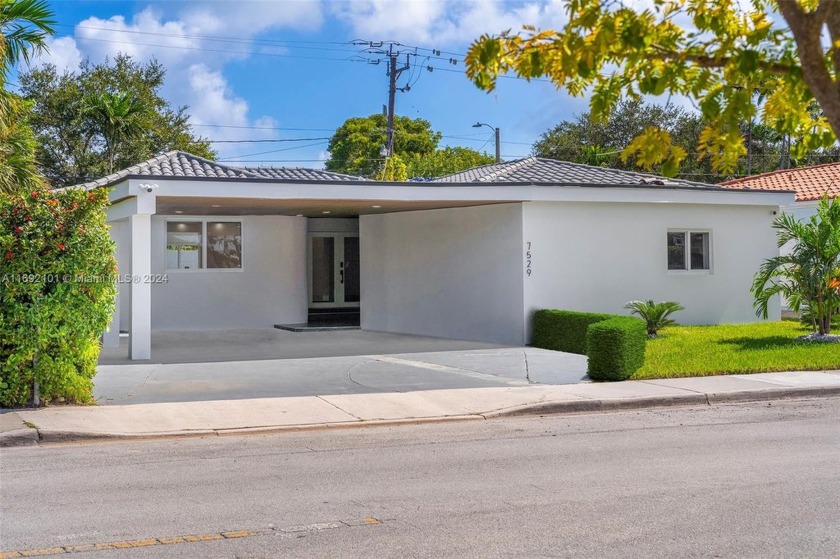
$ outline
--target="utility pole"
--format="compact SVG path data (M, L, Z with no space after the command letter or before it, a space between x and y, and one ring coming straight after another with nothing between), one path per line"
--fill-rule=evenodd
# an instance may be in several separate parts
M401 73L410 68L409 55L406 56L406 65L397 69L397 59L400 53L394 51L394 46L392 42L389 46L388 56L389 60L388 76L389 78L389 95L387 119L387 136L386 147L387 157L393 156L394 152L394 118L395 106L396 82Z
M393 51L393 45L389 46L389 67L388 71L389 81L389 93L387 119L387 130L386 151L389 158L393 155L394 137L394 118L397 71L397 58Z

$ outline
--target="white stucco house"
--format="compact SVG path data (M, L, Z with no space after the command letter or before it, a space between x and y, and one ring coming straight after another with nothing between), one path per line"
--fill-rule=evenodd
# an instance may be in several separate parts
M807 220L816 214L820 199L824 196L831 198L840 197L840 162L836 162L811 166L779 170L732 180L721 183L723 187L732 189L745 190L790 191L795 192L795 199L794 203L781 206L780 210L791 215L798 220ZM781 247L781 254L789 254L794 246L792 241ZM782 299L782 308L789 310L787 299Z
M255 328L305 324L319 318L357 324L363 329L524 345L529 340L530 317L535 309L552 308L623 313L623 304L633 299L679 300L686 308L678 317L683 324L756 321L749 292L750 281L763 259L778 253L770 224L779 207L794 203L793 193L727 189L703 184L532 157L480 167L429 182L378 183L318 170L282 168L235 168L180 152L171 152L83 186L87 188L111 187L108 219L116 245L120 273L131 281L120 283L119 305L104 343L115 346L119 330L128 331L130 358L149 359L152 330ZM771 308L771 319L780 316L778 303Z

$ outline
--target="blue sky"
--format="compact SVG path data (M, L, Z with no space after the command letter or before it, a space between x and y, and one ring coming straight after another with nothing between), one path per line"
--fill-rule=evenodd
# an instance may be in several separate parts
M471 125L479 121L501 128L502 155L505 160L528 155L540 133L586 109L586 101L557 91L550 83L503 79L491 95L476 89L463 74L462 58L471 41L483 33L495 33L527 23L550 29L563 23L563 9L559 0L529 0L513 2L498 0L451 1L432 0L136 1L50 1L59 24L48 55L39 60L73 70L84 56L96 62L122 51L143 60L155 57L169 69L164 94L174 105L189 105L196 131L214 141L221 160L290 166L321 167L326 156L326 139L346 118L377 113L387 101L386 63L375 65L364 61L382 58L350 43L354 40L400 42L403 50L419 54L412 58L413 71L404 73L397 85L404 86L411 78L411 90L397 95L396 114L428 119L434 129L444 134L442 145L461 145L493 153L492 131L487 128L475 129ZM221 141L297 139L313 138L302 142L225 143ZM431 50L443 51L438 58Z

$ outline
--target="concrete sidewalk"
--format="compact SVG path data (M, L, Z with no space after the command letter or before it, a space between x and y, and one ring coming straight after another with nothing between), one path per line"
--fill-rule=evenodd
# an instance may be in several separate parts
M840 371L773 373L622 382L516 386L382 393L125 405L121 406L58 407L10 412L0 415L0 446L72 440L244 433L453 420L475 420L508 415L586 412L677 405L711 405L730 402L830 396L840 396Z

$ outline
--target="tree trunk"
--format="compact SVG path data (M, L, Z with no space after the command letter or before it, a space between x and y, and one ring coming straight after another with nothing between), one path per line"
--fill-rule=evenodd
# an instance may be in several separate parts
M840 82L833 79L825 60L825 53L821 42L823 27L827 25L829 37L832 42L840 41L840 5L834 0L820 0L818 8L810 12L805 12L798 0L776 0L783 17L790 27L796 43L801 65L802 77L811 92L819 103L824 114L834 131L836 136L840 137ZM834 55L831 60L834 67L834 76L840 75L840 49L834 49Z

